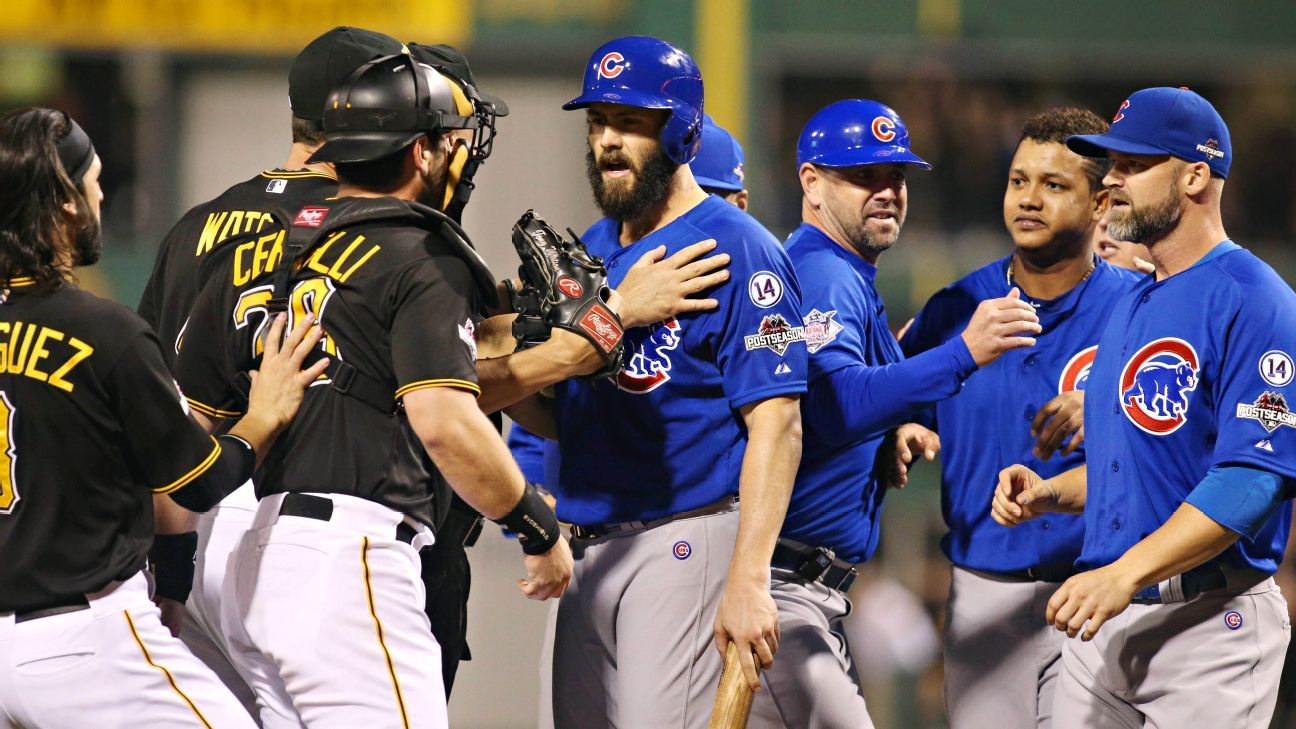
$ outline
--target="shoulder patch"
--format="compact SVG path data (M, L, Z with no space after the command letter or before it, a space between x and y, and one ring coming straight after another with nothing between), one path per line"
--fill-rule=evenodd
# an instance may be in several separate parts
M839 333L845 329L843 325L835 320L837 310L830 310L822 313L817 309L812 309L804 318L804 337L808 353L814 353L834 340Z
M750 278L748 286L749 295L752 303L761 308L768 308L774 306L782 299L784 291L784 283L780 277L769 271L758 271Z
M1293 367L1293 361L1290 355L1280 350L1269 350L1262 355L1259 362L1259 368L1261 376L1266 383L1274 387L1283 387L1291 383L1296 372Z
M1238 403L1236 410L1236 417L1240 419L1249 419L1257 421L1267 432L1271 433L1281 426L1296 428L1296 414L1292 413L1284 396L1280 393L1265 391L1252 404ZM1273 450L1271 446L1265 450Z
M804 327L794 327L780 314L776 313L763 317L759 330L756 334L744 336L744 343L746 351L751 351L767 347L781 357L793 343L805 340Z

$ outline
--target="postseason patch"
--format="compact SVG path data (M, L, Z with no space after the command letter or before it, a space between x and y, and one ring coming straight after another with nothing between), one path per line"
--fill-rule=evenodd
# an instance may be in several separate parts
M834 320L837 310L822 312L813 308L804 318L804 338L808 353L814 353L829 343L835 340L836 336L844 329L843 325Z
M805 339L805 328L800 326L793 328L781 314L773 314L763 317L758 333L745 336L744 343L747 351L752 351L763 348L769 349L781 356L785 353L791 344Z
M1268 432L1272 432L1281 426L1296 428L1296 415L1291 412L1284 396L1280 393L1266 391L1259 396L1253 404L1238 403L1236 413L1237 418L1256 420Z
M467 346L474 361L477 359L477 346L475 336L475 326L471 319L466 319L463 325L458 325L458 333L459 337Z

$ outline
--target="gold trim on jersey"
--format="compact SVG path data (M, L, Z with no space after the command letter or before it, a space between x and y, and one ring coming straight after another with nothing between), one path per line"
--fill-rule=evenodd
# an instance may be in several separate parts
M221 452L221 446L215 438L211 438L214 446L209 455L199 464L190 471L172 483L157 489L153 489L153 493L160 494L169 494L182 488L207 471L218 459Z
M336 177L327 173L310 170L282 171L278 170L266 170L261 173L261 176L273 179L296 179L312 177L320 177L331 180L336 180Z
M128 611L123 610L122 613L126 620L130 630L146 661L149 665L161 671L174 692L182 698L206 729L214 729L195 704L179 687L170 671L164 667L154 662L139 635Z
M0 282L0 288L8 288L10 289L35 285L35 278L28 276L23 276L10 279L9 280Z
M477 396L481 396L481 388L475 383L466 380L450 378L440 378L413 382L405 385L396 391L395 398L399 399L410 392L421 389L436 387L452 387L469 391Z
M222 419L228 419L242 416L244 412L238 411L227 411L218 409L196 400L190 397L186 396L186 400L189 404L191 408L205 415Z
M367 560L367 554L369 547L369 539L366 535L363 539L361 558L369 609L375 625L379 644L382 650L392 682L404 729L409 729L410 725L401 690L396 674L393 660L385 642L383 628L377 615L373 591L370 579L370 572Z

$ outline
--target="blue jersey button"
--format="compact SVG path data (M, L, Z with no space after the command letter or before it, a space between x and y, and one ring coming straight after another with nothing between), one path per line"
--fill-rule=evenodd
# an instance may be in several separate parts
M1036 363L1036 358L1033 354L1025 359L1025 365L1033 367Z
M1113 472L1117 472L1120 470L1119 463L1116 461L1114 459L1111 465L1111 468Z
M1121 527L1121 523L1119 519L1113 519L1111 523L1111 528L1114 530L1119 530Z

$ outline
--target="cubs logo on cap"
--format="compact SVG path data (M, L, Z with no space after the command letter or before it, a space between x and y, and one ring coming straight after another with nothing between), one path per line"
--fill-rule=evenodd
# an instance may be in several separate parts
M1074 391L1081 391L1085 389L1091 368L1097 354L1097 344L1082 350L1072 357L1064 367L1059 379L1058 394Z
M619 389L634 394L646 394L656 389L671 379L672 364L669 353L677 348L681 342L682 327L674 317L645 327L638 327L625 332L624 337L625 356L621 371L617 373L616 384Z
M1189 394L1195 390L1199 382L1199 358L1192 345L1178 338L1162 338L1145 345L1126 363L1121 376L1121 406L1127 418L1136 426L1149 434L1163 436L1175 432L1186 422L1190 403Z
M607 79L612 79L617 77L625 70L626 66L624 57L620 52L612 51L603 56L598 65L598 73L600 77Z
M875 138L884 143L893 141L896 136L894 121L885 116L879 116L872 121L871 130Z

